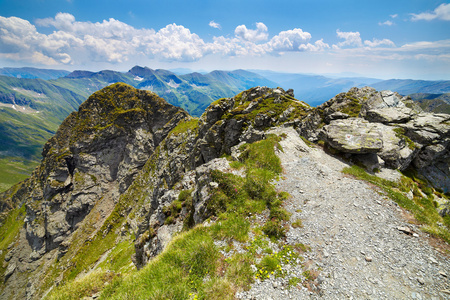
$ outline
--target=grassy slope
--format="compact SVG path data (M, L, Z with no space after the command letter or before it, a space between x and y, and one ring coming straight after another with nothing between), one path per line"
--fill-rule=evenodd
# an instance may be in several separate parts
M84 100L83 96L62 87L54 85L51 82L39 79L22 79L0 76L0 102L6 103L10 107L4 106L0 108L0 149L0 191L4 191L12 185L27 177L38 163L41 157L42 148L45 143L55 132L60 124L67 116L71 112L77 109L79 105ZM27 107L28 113L22 112L22 107ZM15 103L16 110L11 107Z

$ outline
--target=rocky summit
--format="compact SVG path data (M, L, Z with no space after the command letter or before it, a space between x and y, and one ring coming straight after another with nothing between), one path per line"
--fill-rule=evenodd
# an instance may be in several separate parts
M198 119L151 92L139 90L120 82L96 92L62 123L55 135L44 146L41 163L28 179L0 195L1 226L0 231L0 299L7 299L149 299L282 299L286 298L339 299L345 298L396 299L443 299L450 296L450 201L450 115L425 113L410 99L389 91L379 92L372 88L353 88L314 108L294 98L293 90L254 87L230 98L214 101ZM159 282L172 271L177 283Z

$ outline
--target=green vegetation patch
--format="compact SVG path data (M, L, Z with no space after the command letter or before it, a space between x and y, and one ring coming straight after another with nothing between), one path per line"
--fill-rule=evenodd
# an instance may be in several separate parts
M186 132L191 131L197 133L198 131L198 119L196 118L192 118L194 119L180 121L176 127L170 132L170 135L177 135L182 134Z
M15 241L20 230L23 226L26 213L25 205L21 206L8 212L6 216L3 216L2 224L0 228L0 252L1 250L0 258L3 263L5 258L8 252L8 246ZM7 266L4 262L0 267L1 280L3 280L3 274L5 273Z
M254 122L257 115L266 115L266 117L272 118L281 124L290 121L301 118L307 115L307 110L309 107L307 104L300 102L284 95L279 95L280 99L276 99L275 97L267 97L263 96L249 101L242 102L241 99L242 95L241 94L235 97L235 105L231 110L222 117L222 119L231 119L242 120L248 125ZM279 119L288 108L292 108L292 112L288 115L286 119ZM250 105L253 108L248 109Z
M348 115L351 117L358 117L362 107L362 105L358 99L354 97L351 93L347 93L344 97L346 101L345 105L340 109L339 110L339 111Z
M271 254L264 256L261 261L257 266L258 270L256 273L255 277L260 279L269 278L271 274L277 277L283 277L287 275L286 270L283 270L282 265L291 265L293 266L297 264L297 259L302 260L304 259L299 256L298 252L294 250L293 246L285 245L279 252L275 252Z
M205 286L203 279L207 275L215 273L217 267L220 254L206 228L200 227L181 234L174 239L162 254L153 260L144 268L135 274L111 284L106 288L102 294L100 299L189 299L193 293L204 294Z
M344 174L349 174L369 182L383 189L390 198L404 208L410 211L414 216L416 220L423 224L422 230L441 238L450 244L450 224L440 215L436 209L436 203L433 194L436 192L426 182L416 177L412 171L404 173L408 176L403 176L399 182L395 182L380 178L374 175L368 174L365 170L355 165L343 169ZM408 198L405 194L413 191L413 199ZM444 226L439 226L439 223L446 225Z
M92 296L104 289L105 286L114 280L121 276L109 271L96 270L90 274L80 279L75 280L64 286L56 288L46 299L53 300L77 300Z
M29 160L17 157L6 157L4 158L0 158L0 193L5 191L15 184L19 182L24 180L30 176L32 172L38 164L38 161Z

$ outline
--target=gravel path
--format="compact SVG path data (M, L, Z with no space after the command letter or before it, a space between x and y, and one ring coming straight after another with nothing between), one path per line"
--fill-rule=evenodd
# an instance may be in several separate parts
M365 182L346 177L341 171L346 165L337 159L325 154L322 150L308 147L291 128L277 129L277 135L283 132L288 136L280 143L285 151L279 153L285 173L283 179L277 182L277 189L289 192L292 198L287 201L286 209L292 213L291 223L300 218L303 223L303 228L291 228L286 236L289 244L301 243L311 246L311 251L305 253L306 267L319 275L309 289L302 287L288 289L282 279L272 278L261 282L257 281L248 292L240 293L238 297L246 299L431 299L450 299L450 259L429 245L427 235L413 225L408 223L401 209L391 200L380 194ZM415 234L408 235L397 229L408 225ZM300 267L292 273L299 275L304 271Z

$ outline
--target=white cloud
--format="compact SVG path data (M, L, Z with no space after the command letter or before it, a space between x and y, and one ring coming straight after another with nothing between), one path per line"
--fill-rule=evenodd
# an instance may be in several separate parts
M73 15L66 13L58 13L54 18L38 19L35 24L44 27L52 27L56 29L50 34L42 34L37 31L36 27L25 20L18 18L0 18L0 42L2 57L6 57L6 53L15 53L8 59L26 59L35 61L39 60L43 63L62 64L85 64L93 62L120 63L141 58L152 58L162 61L196 61L211 53L227 56L259 56L267 54L279 54L285 51L319 51L330 47L320 39L314 43L310 43L311 34L298 28L281 32L268 41L268 27L262 23L256 23L256 29L248 29L243 25L237 26L235 32L236 36L231 38L221 36L213 38L213 42L206 42L196 34L183 26L175 24L170 24L158 31L151 29L138 29L112 18L101 22L78 22ZM210 25L221 26L213 21Z
M398 14L394 14L390 15L390 17L394 19L398 17Z
M53 65L72 64L77 66L88 65L101 65L105 66L127 62L146 62L150 61L167 64L174 61L191 62L214 60L221 58L228 62L227 58L234 57L232 61L270 60L275 58L267 59L267 55L284 56L276 58L275 62L288 60L287 58L298 59L320 57L324 54L323 61L328 61L328 57L341 58L349 62L354 58L362 61L366 59L373 62L420 61L425 65L429 62L440 67L449 66L450 40L431 42L424 41L405 45L398 47L389 39L362 40L360 32L349 32L335 31L341 42L331 46L322 39L314 39L310 33L298 28L282 31L270 37L267 26L262 23L257 23L254 29L249 29L244 25L236 26L235 35L213 37L211 42L207 42L184 26L174 24L170 24L158 30L150 29L139 29L114 19L110 19L95 23L77 21L73 15L59 12L55 17L37 20L36 26L25 20L15 17L5 18L0 16L0 61L16 61L44 65ZM39 26L48 26L53 30L50 34L39 33Z
M378 25L383 26L383 25L390 26L394 25L395 23L389 20L388 20L384 22L379 22Z
M198 35L190 32L190 30L180 25L170 24L160 30L154 35L153 40L143 46L147 47L147 51L156 55L166 60L173 61L171 60L180 61L194 61L199 59L204 55L205 43Z
M345 48L363 48L364 44L366 47L373 48L378 47L383 45L392 47L396 47L395 46L394 42L388 39L384 39L380 40L374 38L372 41L368 40L362 41L361 37L359 32L342 32L338 29L336 32L338 37L346 41L340 42L336 45L332 45L332 50L337 50Z
M440 5L432 12L425 12L418 14L411 14L411 20L413 21L417 21L422 20L429 21L437 19L439 20L450 21L450 3L446 4L447 3L444 3Z
M297 28L295 29L281 32L277 35L272 38L267 44L273 51L296 51L303 49L299 48L311 39L311 34L307 32L303 32L302 29Z
M213 28L215 28L221 30L221 25L212 20L212 21L209 22L209 26Z
M240 25L236 27L235 31L235 35L240 38L246 41L255 42L253 43L264 41L268 39L268 30L267 26L263 23L261 22L257 22L256 25L256 30L250 29L246 29L248 28L244 25Z
M374 48L372 47L377 47L383 45L395 47L395 43L388 39L379 40L377 39L373 39L373 41L365 40L364 43L365 45Z
M336 31L338 38L344 39L346 41L341 42L333 46L340 48L348 46L352 46L361 47L362 45L362 41L359 32L341 32L339 29Z

